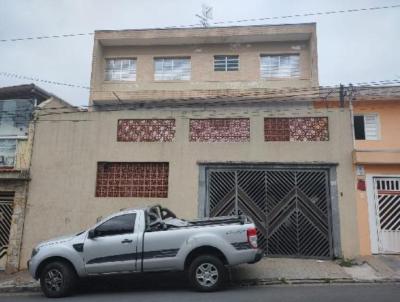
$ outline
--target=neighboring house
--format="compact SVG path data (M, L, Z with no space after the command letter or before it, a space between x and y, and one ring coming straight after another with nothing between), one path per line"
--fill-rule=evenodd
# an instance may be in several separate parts
M32 121L34 112L36 108L42 108L51 103L53 107L57 104L64 107L66 103L56 98L51 94L33 84L8 87L4 87L0 88L0 270L14 271L18 269L22 238L28 188L30 177L29 173L31 152L32 148L34 127Z
M357 175L357 195L358 218L360 238L360 253L364 255L380 253L400 253L400 120L400 87L368 87L361 90L355 101L352 102L353 106L354 147L353 158Z
M313 101L319 97L317 67L316 24L287 25L153 30L100 31L95 33L90 101L91 111L38 117L31 171L32 177L24 235L21 268L29 257L32 247L38 242L64 233L75 232L94 224L97 218L123 208L160 203L187 218L208 215L246 214L253 218L259 230L260 246L267 254L299 257L331 258L335 256L353 257L360 254L352 161L351 117L348 108L314 108Z

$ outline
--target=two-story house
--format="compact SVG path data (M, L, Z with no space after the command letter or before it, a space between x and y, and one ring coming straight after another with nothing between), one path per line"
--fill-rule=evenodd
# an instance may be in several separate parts
M319 97L317 65L316 24L282 25L209 28L102 31L95 32L91 84L90 111L38 117L31 171L32 175L22 254L27 259L33 245L39 241L66 232L74 232L93 224L98 217L123 208L160 203L184 217L248 214L257 224L260 245L267 255L276 255L327 258L342 256L351 257L359 253L352 157L351 119L348 108L316 108L312 102Z
M26 203L30 178L29 172L32 147L34 136L34 124L33 122L35 110L49 108L49 106L54 113L56 106L64 109L70 105L34 84L27 84L0 88L0 270L15 271L18 269L23 232Z
M354 144L353 159L357 176L357 199L359 231L360 235L360 253L364 255L382 253L400 253L400 124L399 120L400 110L400 87L368 87L361 90L356 100L352 102L353 127L354 131Z

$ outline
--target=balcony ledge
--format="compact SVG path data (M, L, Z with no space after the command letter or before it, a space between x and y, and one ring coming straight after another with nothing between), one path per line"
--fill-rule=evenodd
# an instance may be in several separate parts
M29 174L29 170L19 170L11 168L0 168L0 180L30 180Z
M364 150L353 150L353 163L356 164L400 164L400 149L368 149Z

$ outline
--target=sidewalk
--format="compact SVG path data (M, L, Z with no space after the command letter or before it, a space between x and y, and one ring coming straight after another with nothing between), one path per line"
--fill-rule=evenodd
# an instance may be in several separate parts
M252 265L241 265L230 269L231 282L235 285L245 286L258 285L283 284L301 284L324 283L360 283L383 282L400 282L400 255L396 256L381 256L369 256L358 259L352 263L347 262L341 264L352 265L348 267L341 266L339 261L326 261L311 259L268 258L263 259L259 263ZM40 291L39 282L32 279L26 270L15 274L7 274L0 272L0 292Z
M287 284L323 283L388 282L400 282L400 256L370 256L366 257L362 257L352 262L341 263L341 260L331 261L327 261L311 259L269 258L264 259L255 265L240 265L231 269L231 279L235 284L248 285ZM351 265L348 267L343 265Z

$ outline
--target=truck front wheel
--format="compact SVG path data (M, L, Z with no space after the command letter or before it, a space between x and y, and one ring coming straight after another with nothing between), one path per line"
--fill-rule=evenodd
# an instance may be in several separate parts
M190 283L195 290L203 292L209 292L218 290L222 288L225 282L226 276L226 269L224 265L220 259L212 255L202 255L195 258L190 265L188 271Z
M69 264L59 261L47 263L43 269L40 274L40 282L41 288L46 297L53 298L65 297L71 294L75 288L77 280L77 276L74 269Z

